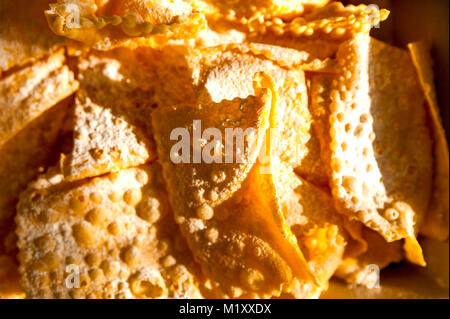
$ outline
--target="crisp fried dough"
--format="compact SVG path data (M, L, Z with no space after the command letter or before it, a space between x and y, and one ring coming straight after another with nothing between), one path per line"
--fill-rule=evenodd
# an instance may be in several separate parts
M78 88L78 84L74 79L73 73L64 64L64 56L63 52L58 52L46 59L12 74L0 80L0 147L4 144L34 119L51 107L57 103L70 95Z
M143 20L156 25L173 23L177 17L190 15L192 12L192 7L190 1L180 0L129 0L120 0L117 5L117 12L110 12L124 17L128 12L136 12L141 16Z
M74 148L63 162L65 177L71 180L94 176L147 162L155 158L156 152L150 118L154 109L168 105L175 105L181 103L194 103L196 94L192 77L192 71L188 66L183 48L171 46L160 50L145 48L133 50L121 48L106 52L96 52L81 60L78 66L81 88L78 93L75 121Z
M348 282L346 283L366 286L369 288L376 288L379 283L379 271L386 267L392 263L397 263L401 261L403 257L401 240L389 243L377 233L363 226L362 231L362 237L368 244L367 251L358 257L352 257L346 258L336 271L336 276Z
M335 60L330 58L338 50L336 45L336 51L332 50L333 52L317 48L317 52L310 46L296 46L292 48L285 46L274 45L257 42L251 42L247 43L241 43L224 46L222 50L232 50L234 51L253 55L261 59L266 59L281 67L288 69L294 69L319 73L337 73L337 65ZM281 44L285 44L283 41Z
M104 7L110 10L98 8L93 1L71 0L59 0L51 5L45 13L49 26L55 34L79 41L100 50L107 50L119 46L125 46L134 48L141 45L158 46L172 39L195 38L201 30L205 28L206 22L202 14L193 11L188 1L181 0L161 1L127 0L120 1L117 8L111 8L104 1Z
M424 265L421 249L415 238L431 197L432 171L432 156L430 132L426 122L425 100L411 60L407 52L391 47L364 34L359 34L342 45L337 56L341 70L338 78L332 85L336 88L332 94L330 122L331 134L331 163L332 173L331 186L338 210L361 221L370 228L377 231L389 241L393 241L405 238L405 248L408 259L417 264Z
M44 113L27 126L0 149L0 298L7 297L20 297L23 291L19 284L18 266L15 256L17 252L16 245L16 238L14 234L14 216L16 212L16 206L20 193L26 188L27 184L41 172L43 168L51 164L58 154L53 153L53 149L58 139L63 120L69 109L69 101L65 100Z
M448 144L439 113L429 46L420 42L408 44L409 52L370 38L370 30L388 18L389 12L374 5L351 5L323 0L0 0L0 298L104 298L108 299L205 298L320 298L334 274L351 285L378 287L380 270L403 259L426 268L420 271L448 289L443 264L433 260L437 244L416 239L419 233L440 240L448 239L449 191Z
M28 63L52 53L64 44L64 38L55 36L48 27L43 12L49 4L50 0L2 0L0 4L0 75L4 71L12 67Z
M114 174L76 182L66 182L57 170L51 170L31 184L23 194L18 205L17 228L21 281L28 297L35 298L201 298L196 267L172 217L159 165L152 164L124 170Z
M275 35L281 38L286 37L296 37L300 40L303 38L320 38L330 40L343 40L351 38L354 33L368 33L372 27L387 19L390 12L384 9L379 10L375 7L362 5L356 7L352 5L346 6L339 2L334 2L309 14L292 20L287 22L280 20L263 21L256 19L249 24L249 31L256 35L266 34Z
M277 191L287 223L296 237L299 245L307 261L313 272L317 277L320 283L320 288L319 292L327 287L328 281L341 263L346 245L346 233L343 226L344 217L335 210L332 197L321 189L309 183L296 175L291 168L282 163L275 168L276 183ZM300 289L293 289L290 294L297 298L302 298L304 283L298 282Z
M63 161L63 171L67 179L75 180L98 175L142 164L155 158L156 151L152 135L150 116L156 102L154 97L156 89L151 85L157 82L153 70L142 66L141 73L137 72L140 65L131 52L125 51L121 57L120 52L115 52L115 57L111 54L92 54L79 63L79 78L81 85L76 97L75 114L74 145L73 149Z
M434 186L432 199L426 215L420 229L420 233L434 239L445 240L449 237L449 154L448 145L445 132L442 125L442 121L440 117L439 109L434 82L433 65L429 47L426 43L420 42L416 42L408 45L413 61L419 76L419 79L428 102L429 112L432 123L432 129L434 141Z
M10 219L13 216L18 196L30 180L34 179L37 175L57 154L52 153L52 149L58 139L64 116L67 114L69 106L65 100L49 110L33 121L7 143L0 150L0 228L6 219Z
M313 127L320 142L320 153L322 161L328 176L331 176L331 152L330 145L331 141L330 130L330 124L329 120L330 114L331 96L333 87L332 84L337 76L330 74L312 74L310 77L310 109L314 120ZM366 252L368 248L368 244L363 235L364 225L358 221L353 220L343 219L343 226L349 236L347 245L345 249L346 264L350 264L354 265L355 256L356 257Z
M270 34L261 35L255 34L257 35L250 35L248 39L251 43L260 44L266 44L295 50L302 53L304 57L303 62L311 63L317 60L323 62L334 57L342 40L331 40L312 37L304 37L300 38L290 35L285 35L281 36ZM320 70L324 68L319 68Z
M351 37L356 33L368 33L373 26L387 19L388 13L385 9L378 11L373 7L362 5L356 7L351 5L345 6L338 2L334 2L307 15L300 17L288 22L278 20L268 21L262 21L256 20L249 28L250 33L247 39L252 42L269 44L297 50L308 56L309 64L305 64L302 68L306 71L311 71L324 73L335 73L337 68L333 59L337 52L340 44Z
M253 1L245 0L236 1L222 0L194 0L192 5L196 8L205 12L210 19L216 20L225 19L230 21L244 23L250 20L263 17L275 17L287 19L300 15L310 10L323 6L329 2L329 0L251 0Z
M182 103L195 103L197 94L198 93L194 84L192 70L189 66L186 56L188 51L185 47L176 45L177 46L169 46L156 50L149 48L142 48L132 51L135 57L128 57L118 58L122 61L134 60L134 68L129 62L125 68L129 69L129 73L127 73L126 78L140 86L145 90L147 86L154 89L156 102L158 106L175 105Z
M327 184L328 178L320 162L320 145L311 127L312 118L308 108L308 97L304 73L299 70L292 70L278 65L280 60L287 65L294 65L302 55L294 50L287 50L283 48L266 45L257 45L258 53L263 51L267 53L257 54L246 46L235 46L227 47L223 52L221 48L198 50L187 59L193 71L194 84L201 88L205 88L213 101L218 102L224 99L232 99L237 97L244 98L253 93L252 84L253 74L260 71L266 72L272 76L276 84L279 96L277 107L278 117L278 126L282 137L275 146L274 152L284 161L288 162L297 172L310 181L316 184ZM273 57L277 57L277 63L266 57L268 51L276 53Z
M153 122L160 160L163 165L163 169L176 219L185 235L197 261L202 265L202 270L208 275L224 296L235 297L247 297L252 296L267 297L280 294L282 288L290 285L294 276L311 280L310 273L296 242L295 238L283 220L271 174L261 174L262 169L271 169L254 163L258 154L266 129L275 125L276 93L271 83L271 90L258 88L260 84L254 83L256 96L250 96L245 99L237 98L231 101L224 100L219 103L202 103L196 106L182 106L170 108L163 108L153 113ZM189 163L176 163L172 161L183 155L172 148L175 142L169 138L174 128L185 128L189 132L188 141L194 132L194 120L200 120L202 128L197 126L196 129L217 128L222 136L215 138L214 145L223 163L195 163L192 157ZM256 132L247 137L243 148L241 147L242 160L223 164L225 152L220 146L226 146L225 128L240 129L254 128ZM206 146L189 146L186 151L207 150ZM204 140L210 144L214 141Z

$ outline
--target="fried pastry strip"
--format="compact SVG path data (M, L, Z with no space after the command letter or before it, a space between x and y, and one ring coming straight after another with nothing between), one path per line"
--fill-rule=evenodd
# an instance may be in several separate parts
M153 123L158 150L176 219L185 235L197 261L202 265L202 269L224 296L235 297L247 297L251 296L268 297L280 294L282 289L291 285L294 276L313 282L312 276L293 235L285 222L281 212L271 174L261 174L261 164L254 164L262 144L266 129L275 124L276 92L271 83L271 90L259 87L266 84L254 83L255 96L229 101L202 103L196 106L181 106L170 108L162 108L153 113ZM202 145L187 146L180 155L180 149L170 137L174 129L185 129L186 135L178 146L186 139L191 142L191 135L201 128L217 128L220 136L211 135L202 137ZM244 137L243 146L226 136L227 129L237 129L243 132L252 127L253 132ZM194 157L200 151L204 155L205 151L222 159L228 153L232 162L217 161L210 163L204 163ZM192 136L192 142L198 141L198 137ZM228 151L230 146L234 147L232 154ZM193 160L189 161L192 150ZM237 139L243 135L236 134Z
M66 182L58 170L53 169L33 182L21 196L16 217L21 280L28 297L35 298L201 298L196 267L172 217L159 164L149 164L140 167L123 170L115 174L74 182Z
M389 242L404 238L407 258L411 261L420 265L425 265L420 247L415 238L430 200L432 184L432 144L426 120L425 99L411 60L407 52L391 47L364 34L359 34L342 45L337 56L341 71L333 86L330 120L331 136L331 163L332 175L331 186L338 210L361 221L370 228L378 232ZM394 64L397 71L391 70Z
M62 161L64 175L69 180L77 180L143 164L155 158L156 151L152 135L151 124L149 120L155 101L154 95L155 91L151 84L157 82L151 69L142 67L143 72L130 75L140 67L131 51L125 51L122 56L117 51L112 54L92 54L79 62L79 78L81 86L76 96L75 109L74 146L70 153ZM124 63L128 57L130 63Z
M108 1L103 1L103 7L99 7L91 0L59 0L55 3L50 4L50 8L45 11L48 23L53 32L59 35L82 42L99 50L108 50L120 45L134 48L140 45L158 46L159 43L164 43L171 39L195 38L204 27L206 23L202 14L194 12L189 2L183 0L161 1L137 0L126 0L118 1L116 6L109 5Z
M246 0L236 1L208 0L193 0L193 6L204 12L212 20L217 20L224 19L230 22L245 23L254 19L268 18L275 17L287 19L303 14L303 13L325 5L330 0L262 0L250 1Z
M0 149L0 298L23 297L23 290L19 284L18 264L16 258L17 253L14 219L16 208L20 193L25 189L28 183L37 177L41 173L43 168L53 164L59 154L53 150L58 140L64 118L70 109L70 99L66 99L43 114L29 124Z
M335 210L332 197L323 190L313 185L296 175L291 168L283 163L279 163L274 171L277 191L285 218L295 236L307 262L318 279L320 284L316 289L317 295L328 286L328 281L342 262L347 241L347 235L343 225L344 217ZM304 298L305 288L309 284L298 280L295 287L289 293L285 292L284 298L290 295L296 298Z
M74 75L64 63L64 53L61 51L52 55L48 58L14 73L0 80L0 147L3 145L33 120L60 101L72 94L78 87L78 82L74 79Z
M53 53L65 43L65 39L54 35L48 27L43 12L47 7L51 0L2 0L0 6L0 74L12 67L23 65L36 60Z
M255 45L259 52L265 52L258 55L246 46L229 46L195 51L188 59L188 63L193 71L194 84L201 88L205 88L213 101L219 102L225 99L229 100L237 97L244 98L253 93L252 78L256 72L263 71L271 75L275 82L279 97L277 105L277 122L282 137L274 147L273 152L284 161L289 163L303 177L316 184L328 185L328 177L321 163L319 142L312 128L312 117L308 107L308 97L304 72L295 68L295 64L301 64L302 54L293 50L267 45ZM271 53L276 62L265 56ZM278 61L283 61L284 67L279 65Z
M285 22L277 20L269 21L261 23L256 19L254 25L250 25L250 32L257 34L274 34L278 36L310 37L323 37L330 40L344 40L350 38L356 33L368 33L373 26L387 19L389 11L383 9L379 10L375 7L363 5L355 6L351 5L345 6L339 2L334 2L309 14L301 17L296 18L289 22Z
M372 27L387 19L389 12L385 10L379 10L372 6L360 5L356 7L352 5L346 6L339 2L334 2L309 14L294 19L290 21L283 21L279 19L275 19L266 21L254 20L249 26L250 33L247 40L252 42L270 44L293 49L302 52L306 52L314 60L310 67L311 71L331 73L335 73L334 66L334 58L341 43L349 39L356 33L368 33ZM317 67L316 64L321 61L326 67ZM305 65L304 70L308 70Z

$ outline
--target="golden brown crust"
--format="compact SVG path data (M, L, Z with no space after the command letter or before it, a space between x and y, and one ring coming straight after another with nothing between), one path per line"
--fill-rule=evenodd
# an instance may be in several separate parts
M78 82L74 80L74 75L64 63L64 51L60 51L41 61L16 72L0 80L0 147L4 144L34 119L53 106L76 91L78 87Z
M406 238L407 257L413 262L424 265L420 247L415 238L429 202L431 193L432 161L430 132L426 124L425 100L408 53L371 39L366 35L360 34L342 46L338 55L338 60L342 69L335 84L336 90L332 96L330 123L331 131L331 156L332 178L331 185L338 209L343 212L358 219L371 228L379 232L389 241ZM402 66L395 72L391 72L391 65Z
M63 120L70 109L70 100L65 100L44 113L33 121L15 136L0 149L0 265L0 297L19 297L24 293L19 284L18 263L16 259L17 253L14 218L16 211L16 206L20 194L33 179L47 167L53 164L59 154L53 150L58 140Z
M257 72L263 71L271 75L275 81L279 97L277 105L278 121L281 137L274 147L274 152L284 161L288 163L304 178L316 184L326 184L328 179L321 165L319 143L312 127L312 117L308 107L308 96L304 72L300 68L311 59L308 53L280 47L262 44L241 44L208 49L194 50L188 57L188 62L194 76L194 83L201 89L206 90L211 99L216 102L237 97L244 98L252 93L252 76Z
M275 183L282 208L287 223L292 230L296 237L300 247L310 267L319 280L320 286L318 293L327 288L328 282L342 261L346 244L346 233L343 226L343 222L344 218L335 210L332 196L316 186L297 176L292 169L283 163L279 163L276 167L275 172ZM304 287L308 287L308 283L299 279L298 286L303 288L292 289L290 294L296 298L304 298Z
M158 46L172 39L195 38L204 27L206 23L202 14L193 11L189 4L183 0L176 0L174 4L170 2L159 2L135 0L123 1L117 11L109 12L107 16L102 16L101 10L92 2L65 0L58 0L58 2L51 4L49 10L44 11L49 25L55 34L79 41L99 50L108 50L118 46L136 47L140 45Z
M196 268L172 218L159 166L155 163L91 179L71 183L64 180L56 168L34 181L21 196L16 217L21 280L28 297L35 298L201 298Z
M289 22L285 22L278 18L267 21L263 21L256 19L249 23L249 31L254 34L264 34L268 33L283 37L283 36L306 37L320 37L332 40L344 40L349 38L356 33L369 33L371 27L387 19L390 12L384 9L380 10L374 7L363 5L355 6L351 5L345 6L339 2L334 2L303 17L298 17Z
M140 165L152 160L157 156L152 134L151 124L149 119L156 103L155 96L155 88L151 85L156 82L153 70L149 72L141 71L142 78L138 77L137 72L131 74L139 68L138 61L134 60L125 62L127 57L134 58L132 54L127 51L122 59L111 54L92 54L80 60L78 67L81 87L76 96L75 103L75 109L73 149L62 161L64 174L68 180L77 180L116 171L126 168Z
M275 18L290 20L298 16L306 13L310 11L321 7L327 4L330 0L255 0L251 1L207 0L193 0L193 7L205 13L210 24L218 24L222 20L233 25L238 28L249 25L254 21L265 20Z
M272 113L276 107L274 87L270 90L255 88L257 96L250 96L245 99L224 100L219 103L202 103L196 106L181 106L177 108L157 110L153 115L153 122L160 160L162 164L176 218L198 262L224 296L235 297L247 297L252 296L267 297L280 294L282 289L290 286L293 276L309 279L309 272L293 235L283 221L277 202L276 193L270 174L260 174L260 165L254 164L258 155L265 132L270 123L275 123ZM212 127L219 128L225 138L225 128L257 129L254 136L247 139L242 150L243 158L242 162L201 164L187 163L173 164L171 157L172 147L175 143L168 138L173 128L186 128L193 135L193 121L200 119L203 128ZM220 138L219 145L226 145ZM222 156L226 153L222 150L218 153ZM259 225L258 229L252 225Z

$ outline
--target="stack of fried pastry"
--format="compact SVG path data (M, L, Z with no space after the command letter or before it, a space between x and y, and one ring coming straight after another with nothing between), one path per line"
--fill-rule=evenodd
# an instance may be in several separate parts
M322 0L232 0L0 0L0 298L317 298L326 290L333 275L352 284L373 285L373 270L404 261L425 267L426 261L418 239L419 235L439 240L448 240L448 148L433 83L432 62L426 42L413 43L403 50L370 37L370 30L388 18L389 11L371 6L356 6ZM240 132L253 129L241 144L226 132ZM176 132L186 132L189 143L181 145ZM200 129L203 133L196 144L195 135ZM198 154L210 154L208 162Z

